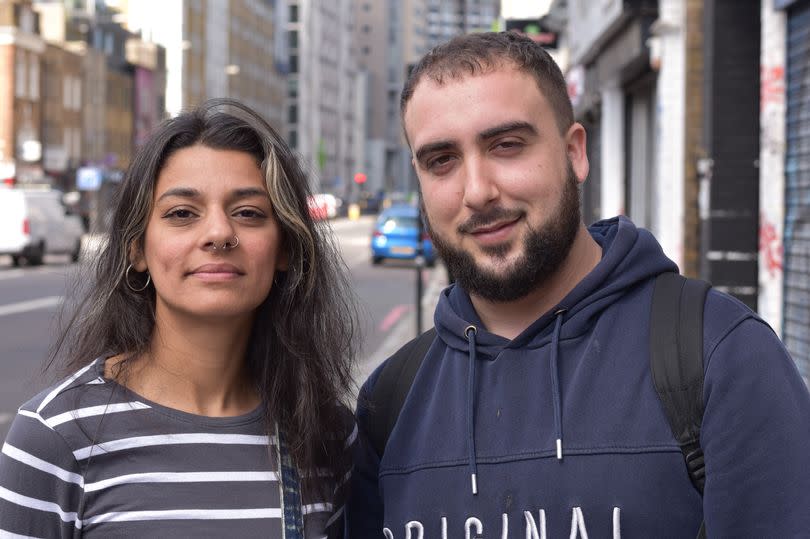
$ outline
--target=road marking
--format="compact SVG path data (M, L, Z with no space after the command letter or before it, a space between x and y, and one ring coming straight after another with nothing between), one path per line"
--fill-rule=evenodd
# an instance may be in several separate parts
M60 304L63 300L63 296L50 296L42 298L3 305L0 305L0 316L14 314L52 307Z
M370 247L371 243L370 237L366 236L362 236L364 237L346 238L340 239L339 243L342 246L365 247Z
M27 276L34 274L49 273L55 272L53 268L45 267L40 267L38 268L17 268L5 270L0 270L0 280L16 278Z
M387 332L390 328L396 324L401 317L413 307L413 305L403 304L395 307L385 316L379 326L379 331L383 332Z

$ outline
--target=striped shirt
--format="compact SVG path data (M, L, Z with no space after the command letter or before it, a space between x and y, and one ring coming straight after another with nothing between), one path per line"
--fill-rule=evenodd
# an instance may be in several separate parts
M0 453L0 538L101 537L183 537L284 538L283 499L276 435L267 436L261 409L238 417L203 417L172 409L144 400L119 384L103 378L104 360L97 360L56 386L46 390L20 408ZM305 538L325 537L327 530L342 529L342 506L334 507L332 498L301 501ZM350 451L357 431L342 442L346 451Z

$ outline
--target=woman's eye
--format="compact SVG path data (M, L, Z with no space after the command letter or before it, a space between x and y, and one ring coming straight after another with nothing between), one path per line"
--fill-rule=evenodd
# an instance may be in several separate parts
M236 211L235 216L243 218L252 219L261 219L265 218L265 214L258 210L250 208L244 208Z
M189 219L194 215L191 211L187 209L180 208L171 211L166 214L165 218L181 220Z

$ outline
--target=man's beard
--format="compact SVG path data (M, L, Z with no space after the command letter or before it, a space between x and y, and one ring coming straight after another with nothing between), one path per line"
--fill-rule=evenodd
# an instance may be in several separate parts
M470 252L458 248L432 230L426 217L427 227L431 234L433 244L443 260L448 271L459 285L469 293L493 302L507 302L519 299L540 287L554 275L568 255L580 225L581 219L578 182L570 162L569 161L566 181L559 205L537 230L530 228L523 243L523 254L502 272L495 273L480 266ZM473 215L468 221L458 227L460 233L504 219L524 216L523 212L510 211L500 207L495 207L485 213ZM505 243L481 249L487 257L503 259L507 255L512 243Z

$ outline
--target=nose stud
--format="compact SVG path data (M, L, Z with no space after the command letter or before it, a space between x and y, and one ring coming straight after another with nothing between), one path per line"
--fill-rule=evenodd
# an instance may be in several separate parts
M227 251L235 249L239 244L239 240L238 236L234 235L232 240L228 240L224 241L222 245L219 247L215 241L211 242L213 252L214 251L220 250Z

